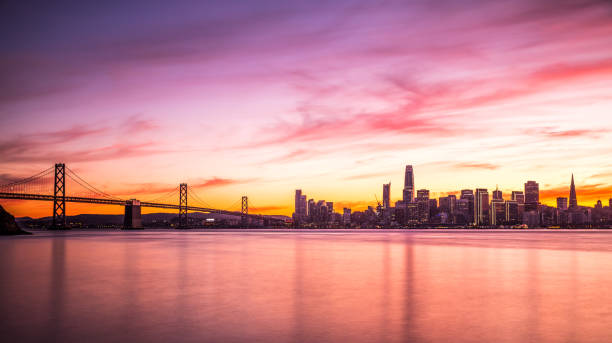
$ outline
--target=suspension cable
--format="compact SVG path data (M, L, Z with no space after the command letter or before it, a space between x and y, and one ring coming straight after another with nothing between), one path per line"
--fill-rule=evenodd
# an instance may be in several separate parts
M145 202L157 202L168 198L175 193L176 193L179 187L177 187L172 190L171 191L150 200L146 200Z
M46 175L51 173L54 169L54 167L51 167L47 169L32 176L16 181L7 184L1 185L0 186L1 187L6 187L15 186L15 185L27 183L41 177L46 176Z
M82 186L86 188L85 186L74 179L74 178L70 177L70 173L72 174L81 181L90 187L89 190L93 190L94 192L112 199L118 200L122 200L122 199L107 193L98 189L90 184L69 168L67 167L65 168L69 171L68 176L76 182L80 184Z

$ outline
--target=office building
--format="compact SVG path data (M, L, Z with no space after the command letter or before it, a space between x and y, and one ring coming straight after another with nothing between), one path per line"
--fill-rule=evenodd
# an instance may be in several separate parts
M519 214L519 205L517 201L513 200L507 200L509 201L505 201L505 218L506 224L511 225L515 225L520 223L521 219L520 215Z
M495 226L497 225L501 225L505 223L506 213L506 209L504 201L499 199L492 199L490 206L490 224Z
M502 191L498 189L497 185L496 188L492 193L492 200L503 200L503 198Z
M568 208L568 198L564 197L559 197L556 199L557 203L557 209L562 210L567 210Z
M306 195L303 195L301 189L297 189L295 192L295 202L294 206L295 208L293 217L294 221L299 223L306 219L307 215Z
M351 209L349 208L344 208L343 210L343 214L342 218L343 224L348 225L351 223Z
M460 199L462 198L456 200L456 208L453 216L452 223L461 224L465 224L472 223L471 219L473 215L473 209L470 209L469 199Z
M383 201L382 205L384 209L388 209L390 206L390 189L391 183L387 183L389 184L383 184Z
M538 211L539 199L539 184L534 181L529 181L524 185L525 197L525 212L532 211Z
M475 209L474 203L475 201L474 194L473 190L469 189L463 189L465 190L461 190L461 194L460 199L466 200L467 202L468 207L468 211L467 215L465 219L466 219L468 223L474 223L475 221L474 217Z
M429 194L430 194L429 190L425 189L421 189L417 191L417 202L420 199L429 199Z
M483 188L479 189L476 189L475 195L474 206L474 225L487 225L489 222L489 197L488 190Z
M414 176L413 169L412 165L407 165L405 171L405 179L403 193L403 199L404 203L409 203L413 201L414 197Z
M525 202L525 196L523 191L512 191L511 198L511 200L517 201L518 204L523 205Z

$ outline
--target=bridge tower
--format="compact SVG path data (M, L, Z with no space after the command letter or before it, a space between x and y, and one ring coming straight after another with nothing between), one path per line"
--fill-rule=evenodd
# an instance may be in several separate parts
M188 226L187 207L187 184L185 183L181 183L180 185L179 200L179 228L185 228Z
M53 222L52 229L66 229L66 217L65 213L66 209L66 203L65 199L66 195L66 189L65 176L66 176L64 163L56 163L55 166L54 189L53 206Z
M242 196L242 199L241 204L242 202L241 209L241 218L243 228L248 226L248 196Z

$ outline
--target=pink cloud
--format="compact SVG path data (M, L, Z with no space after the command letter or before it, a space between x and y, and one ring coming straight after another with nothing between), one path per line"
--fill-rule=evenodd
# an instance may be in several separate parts
M221 187L231 185L246 183L253 181L254 180L243 180L233 179L214 177L209 179L191 184L190 185L195 188L200 188Z

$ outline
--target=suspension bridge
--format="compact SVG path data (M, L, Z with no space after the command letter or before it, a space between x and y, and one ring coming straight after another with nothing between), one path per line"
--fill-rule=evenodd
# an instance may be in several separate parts
M56 165L27 178L0 186L0 199L14 199L53 202L53 223L51 229L66 229L66 203L83 203L124 206L124 229L137 229L142 228L141 207L178 210L178 228L190 228L188 212L195 212L224 214L241 218L241 225L245 227L251 222L261 222L264 226L273 225L284 225L284 219L249 213L249 201L247 196L242 196L240 200L240 210L222 209L217 209L207 204L188 183L182 183L174 189L156 198L145 201L141 201L134 198L124 199L109 194L90 184L63 163L54 164ZM178 203L173 203L172 199L178 200Z

